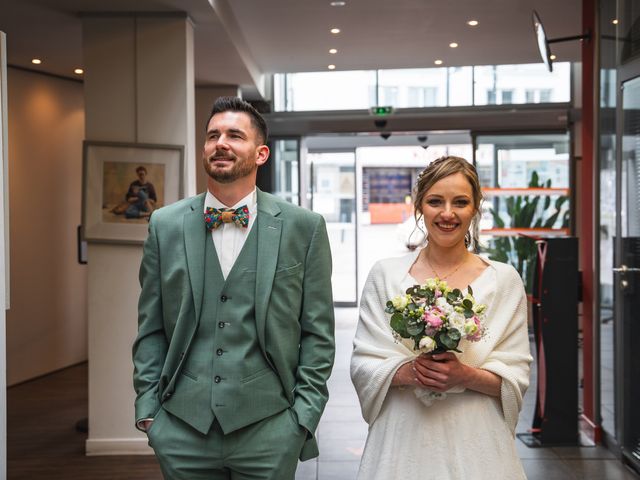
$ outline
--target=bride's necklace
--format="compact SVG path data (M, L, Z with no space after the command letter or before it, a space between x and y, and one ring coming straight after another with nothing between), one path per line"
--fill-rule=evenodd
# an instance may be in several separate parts
M466 255L463 259L452 271L443 276L440 275L432 265L429 260L427 253L425 249L425 259L429 267L433 272L438 279L440 280L444 280L456 273L465 262L466 258Z

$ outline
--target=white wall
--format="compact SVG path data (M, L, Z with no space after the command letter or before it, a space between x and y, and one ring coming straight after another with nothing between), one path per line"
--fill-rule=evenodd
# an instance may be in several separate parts
M10 236L11 308L7 313L7 383L11 385L87 360L87 267L77 264L76 229L81 219L82 143L84 136L84 113L83 88L81 83L9 68L8 73L9 173Z

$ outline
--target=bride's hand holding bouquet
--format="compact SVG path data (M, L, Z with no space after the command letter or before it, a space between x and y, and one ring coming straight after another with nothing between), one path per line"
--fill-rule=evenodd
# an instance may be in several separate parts
M444 393L460 386L468 376L467 368L451 351L462 353L458 348L461 341L474 342L478 341L486 334L485 321L486 305L476 302L470 285L465 295L460 289L451 289L446 282L436 278L427 280L424 285L415 285L406 290L405 295L399 295L386 302L386 312L391 314L390 323L395 338L417 353L417 357L410 363L410 368L404 367L398 372L399 376L398 382L417 385L428 388L416 388L416 394L425 404L430 405L434 399L441 399L445 397Z

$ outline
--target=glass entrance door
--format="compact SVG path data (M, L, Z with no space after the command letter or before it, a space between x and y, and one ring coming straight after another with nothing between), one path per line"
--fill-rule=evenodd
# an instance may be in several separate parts
M271 140L271 157L269 161L273 165L272 169L264 169L271 174L267 182L267 187L276 195L296 205L301 205L300 188L300 145L301 143L299 138L277 138Z
M640 122L640 64L635 62L634 77L626 79L621 75L621 99L618 117L617 188L616 209L619 214L616 220L616 233L613 271L616 385L616 436L625 459L640 471L640 411L637 407L637 402L640 397L640 355L636 354L640 338Z
M332 280L334 305L344 307L357 305L356 224L356 192L355 151L344 152L319 152L309 153L306 157L309 187L309 208L325 217L333 261L333 269Z

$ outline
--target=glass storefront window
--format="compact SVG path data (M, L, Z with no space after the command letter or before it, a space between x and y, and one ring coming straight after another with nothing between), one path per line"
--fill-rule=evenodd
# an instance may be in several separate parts
M554 71L550 74L543 64L480 66L474 67L475 105L514 104L560 102L569 102L571 93L570 86L570 63L554 63Z
M389 70L379 70L378 75L378 104L383 105L388 105L398 108L417 108L472 105L472 67L449 67L447 68L407 69Z
M311 111L334 110L366 109L375 104L375 95L376 75L374 70L369 71L315 72L286 74L284 85L286 86L286 94L285 111ZM279 81L275 85L283 86L283 82Z
M482 105L569 102L571 94L571 64L567 62L554 63L554 73L549 73L542 64L448 67L416 69L392 69L388 70L316 72L280 74L274 74L274 107L276 111L301 111L366 109L375 105L392 106L396 108L419 108Z

